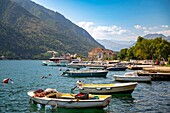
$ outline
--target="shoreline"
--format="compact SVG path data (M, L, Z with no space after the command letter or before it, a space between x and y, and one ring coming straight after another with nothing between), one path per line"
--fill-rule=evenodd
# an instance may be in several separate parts
M170 67L160 66L155 66L153 67L147 68L143 68L144 71L155 72L159 72L170 73Z

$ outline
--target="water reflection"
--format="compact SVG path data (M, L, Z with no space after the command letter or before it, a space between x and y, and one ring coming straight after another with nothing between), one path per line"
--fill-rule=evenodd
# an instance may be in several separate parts
M45 113L43 112L48 113L52 112L63 113L108 113L109 112L108 107L107 107L103 109L98 109L90 108L86 109L88 108L84 109L75 109L61 108L53 107L49 105L44 105L46 106L38 104L30 102L30 106L29 111L32 112L37 112L42 113L40 112Z
M113 93L112 98L111 104L119 103L120 105L120 103L123 104L133 104L135 100L132 96L131 94L114 94Z

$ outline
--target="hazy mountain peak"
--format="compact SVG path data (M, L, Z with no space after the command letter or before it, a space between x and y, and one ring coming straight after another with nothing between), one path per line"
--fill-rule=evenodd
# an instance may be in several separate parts
M153 34L148 34L144 36L143 37L147 39L152 39L156 38L161 37L166 40L170 41L170 37L168 36L166 36L162 34L155 33Z
M166 36L162 34L159 34L155 33L153 34L148 34L143 37L146 38L151 39L159 37L166 38Z
M105 46L106 49L109 49L115 51L119 51L124 48L128 48L132 46L135 41L125 41L111 40L104 39L100 40L102 39L97 39L98 42Z

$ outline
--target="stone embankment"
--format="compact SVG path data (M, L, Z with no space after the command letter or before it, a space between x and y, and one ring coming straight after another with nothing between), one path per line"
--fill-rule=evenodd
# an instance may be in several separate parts
M155 72L169 73L170 73L170 67L158 66L154 66L156 67L148 68L143 68L144 71Z

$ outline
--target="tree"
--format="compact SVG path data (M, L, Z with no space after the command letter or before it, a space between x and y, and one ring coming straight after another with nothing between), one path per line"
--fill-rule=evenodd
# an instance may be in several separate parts
M136 59L140 60L153 59L157 59L161 60L162 58L167 59L170 52L170 42L167 42L169 41L163 39L160 37L153 39L145 39L142 37L138 37L137 42L134 46L128 49L122 49L119 54L118 56L120 60L123 59L129 60L130 59Z
M125 60L125 59L127 56L127 52L128 48L124 48L126 49L122 49L118 55L118 59L120 59Z

